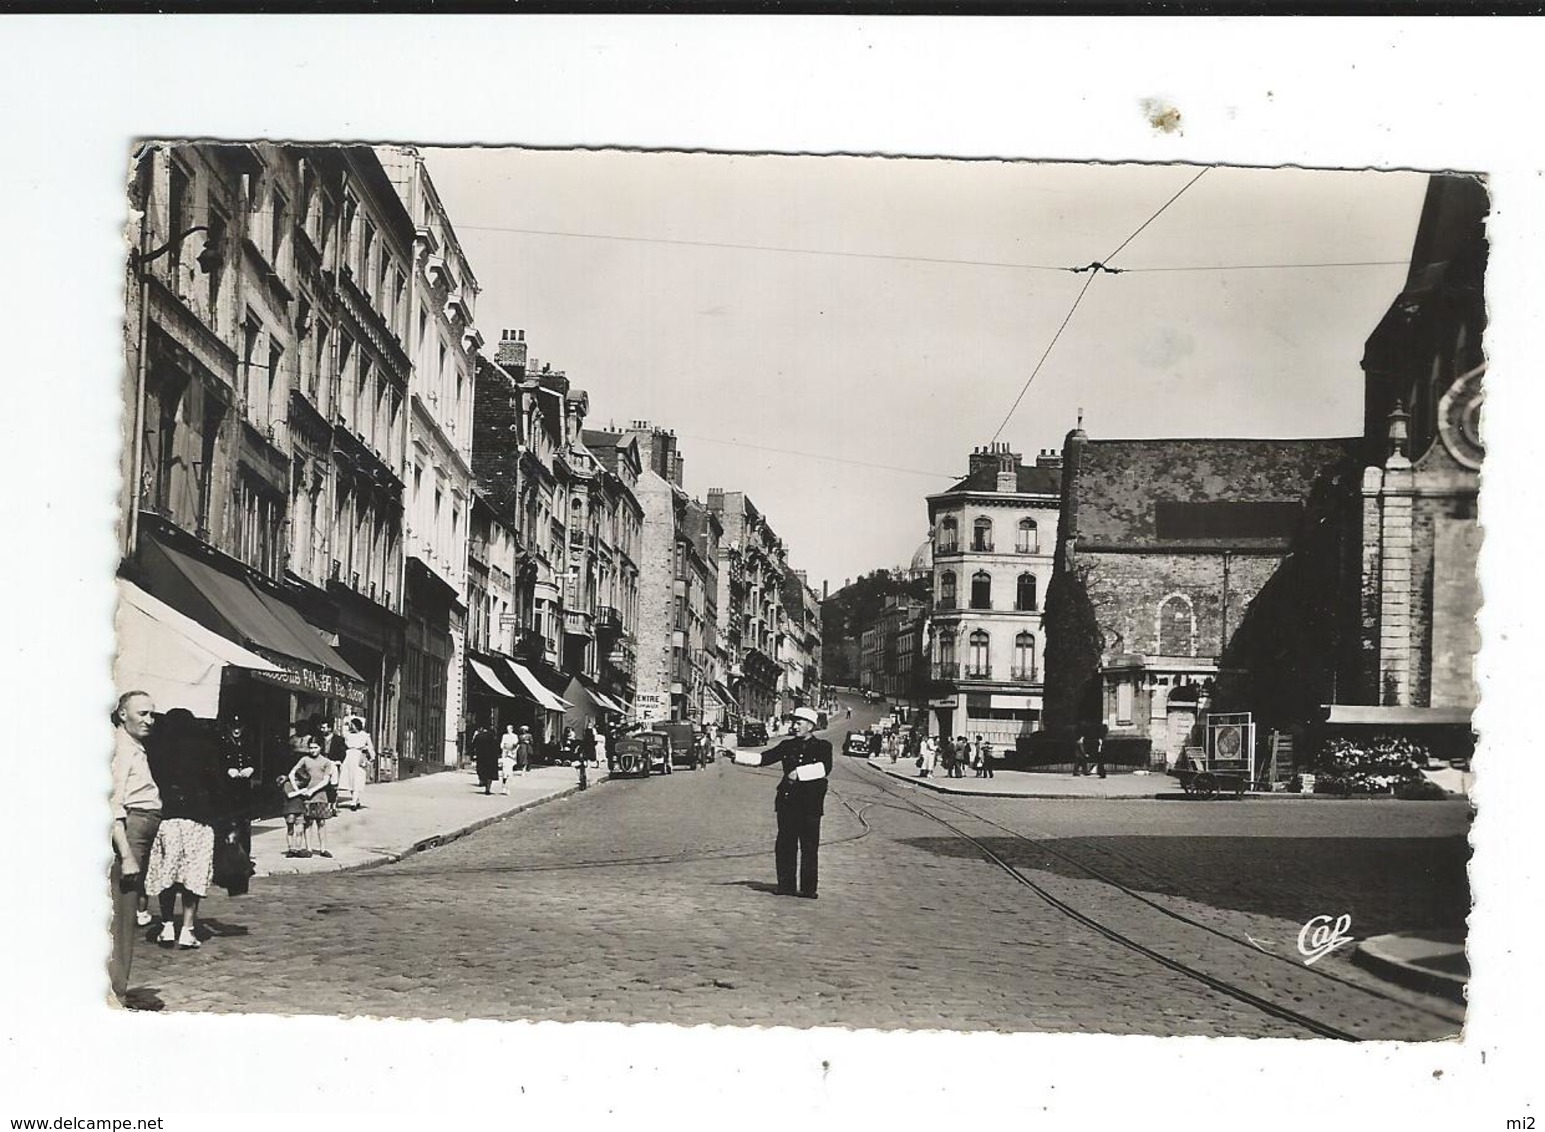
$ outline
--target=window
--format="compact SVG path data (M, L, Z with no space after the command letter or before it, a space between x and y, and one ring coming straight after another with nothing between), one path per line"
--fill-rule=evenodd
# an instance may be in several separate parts
M938 541L938 552L943 553L954 553L958 548L958 523L954 516L946 516L941 520Z
M1117 687L1117 723L1131 723L1133 714L1134 688L1130 681L1123 680Z
M273 439L277 415L275 408L275 399L276 391L287 390L287 385L281 380L284 351L282 347L270 337L268 368L262 416L259 420L259 424L268 430L268 435Z
M1165 598L1161 603L1158 613L1158 654L1166 656L1194 656L1194 623L1192 606L1186 597L1176 594Z
M1039 549L1037 525L1033 519L1026 518L1019 521L1017 530L1016 549L1017 553L1037 553Z
M205 297L208 319L212 328L219 331L219 305L225 265L224 249L220 246L228 229L228 218L219 210L212 205L208 209L207 230L204 235L205 248L200 257L200 262L207 268L206 282L207 288Z
M986 631L978 629L972 632L969 638L969 650L967 676L989 677L991 673L989 650L990 638Z
M993 548L993 530L992 521L984 517L974 521L972 535L972 551L991 552Z
M1032 682L1036 679L1036 645L1035 638L1031 633L1021 632L1015 637L1013 664L1011 675L1013 679Z
M943 609L954 609L957 600L956 583L956 575L950 571L945 571L940 576L940 591L939 606Z
M364 226L364 237L362 243L358 277L360 285L368 301L370 297L372 266L374 259L376 230L374 224L367 219Z
M940 665L947 670L955 665L956 661L956 639L953 631L947 629L941 631L938 638L938 655ZM949 675L947 671L943 675Z
M1035 575L1031 573L1022 573L1017 580L1015 609L1023 611L1033 611L1037 609L1037 580Z
M978 571L972 576L970 608L983 610L992 608L991 599L991 576L985 571Z
M256 345L260 327L256 320L249 314L248 319L243 326L241 387L242 414L245 418L252 419L255 409L253 402L255 387L253 370L255 363Z
M358 203L351 194L345 194L343 209L340 223L339 266L343 271L352 271L352 256L354 240L354 232Z

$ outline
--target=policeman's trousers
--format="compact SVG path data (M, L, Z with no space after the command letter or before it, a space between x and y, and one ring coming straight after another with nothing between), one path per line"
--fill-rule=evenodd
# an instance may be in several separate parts
M822 815L789 808L780 808L777 812L777 836L775 844L775 855L778 886L780 890L808 895L816 894L818 885L818 865L820 830ZM798 862L798 889L795 884L796 872L796 858Z

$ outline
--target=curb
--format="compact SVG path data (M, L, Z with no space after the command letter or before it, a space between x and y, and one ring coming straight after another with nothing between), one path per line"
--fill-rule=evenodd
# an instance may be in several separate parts
M1140 794L1098 794L988 791L952 788L936 784L933 780L895 774L866 761L862 764L880 774L892 779L946 795L992 798L1042 800L1096 800L1113 802L1158 800L1175 802L1212 803L1256 802L1400 802L1407 805L1413 804L1413 800L1397 799L1388 795L1355 795L1301 794L1285 792L1247 792L1240 797L1224 793L1210 799L1176 790L1166 790ZM1462 794L1443 799L1433 799L1428 801L1444 804L1467 800Z
M1359 943L1352 955L1352 961L1359 966L1384 979L1424 993L1440 996L1463 1006L1467 1001L1467 977L1425 967L1394 954L1389 948L1390 942L1404 938L1397 934L1387 934L1369 938Z
M500 812L486 816L466 825L420 839L402 850L361 850L375 855L373 859L322 869L307 869L271 870L260 873L261 877L330 875L363 870L398 862L411 856L451 843L492 824L536 807L580 793L580 787L576 784L557 792L532 799ZM591 789L610 780L610 775L595 779L590 785Z

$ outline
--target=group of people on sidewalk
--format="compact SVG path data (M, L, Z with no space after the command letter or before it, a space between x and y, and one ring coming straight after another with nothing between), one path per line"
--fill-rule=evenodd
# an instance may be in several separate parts
M498 783L500 795L508 795L510 779L518 774L524 776L531 766L536 748L530 726L507 724L503 735L497 735L491 726L479 726L474 729L470 745L479 784L485 795L492 794L494 784Z
M992 747L979 733L973 739L963 735L953 738L946 736L936 737L914 733L907 742L917 751L912 757L918 769L918 777L934 777L942 765L946 778L965 778L965 768L971 767L976 778L993 778Z
M112 850L110 889L113 911L113 948L109 966L111 990L121 1004L127 994L135 933L151 928L162 947L192 950L201 946L196 913L213 882L235 894L245 893L251 873L250 828L253 766L246 760L238 721L223 735L215 721L198 719L185 708L174 708L160 716L150 694L137 690L121 694L111 714L115 735L111 766ZM179 893L182 901L180 921L176 914ZM160 924L150 906L155 898Z
M253 818L278 800L258 778L255 751L241 719L201 719L179 706L161 714L151 694L137 689L121 694L111 714L115 739L111 763L113 948L109 972L113 994L122 1003L127 992L135 933L144 931L164 948L197 950L209 934L198 921L199 906L213 884L237 896L246 892L255 868L251 852ZM339 735L327 719L298 723L288 745L294 763L277 780L287 832L287 857L328 856L324 828L339 806L361 809L376 754L362 719L350 717Z

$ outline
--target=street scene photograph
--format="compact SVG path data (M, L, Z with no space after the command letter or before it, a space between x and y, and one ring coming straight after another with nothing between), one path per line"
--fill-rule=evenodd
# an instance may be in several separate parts
M134 1012L1419 1042L1457 1040L1466 1024L1476 708L1490 192L1484 173L274 141L142 141L126 156L121 454L111 775L111 952L97 977L110 1004Z

